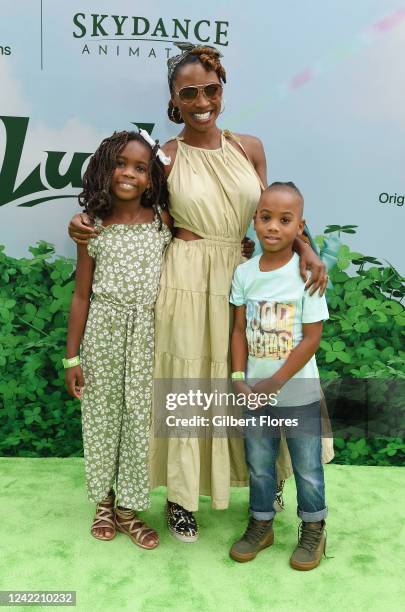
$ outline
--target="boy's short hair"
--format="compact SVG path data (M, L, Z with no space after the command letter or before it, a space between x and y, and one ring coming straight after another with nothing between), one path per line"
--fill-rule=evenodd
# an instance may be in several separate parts
M293 191L300 196L302 200L304 200L303 195L295 184L295 183L291 181L285 182L275 181L270 186L269 185L265 191L282 190L288 190Z
M262 196L269 192L276 191L287 191L292 192L299 197L301 205L301 214L303 214L304 202L304 198L302 194L294 182L290 181L287 182L275 181L262 192Z

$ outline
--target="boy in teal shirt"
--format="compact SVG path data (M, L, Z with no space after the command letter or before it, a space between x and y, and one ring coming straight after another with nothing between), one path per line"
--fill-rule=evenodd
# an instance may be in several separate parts
M231 343L232 367L235 391L247 395L255 393L277 394L277 407L267 406L258 410L257 415L269 416L269 420L259 419L261 423L274 422L274 417L295 417L286 422L298 423L301 427L296 431L285 431L297 488L298 516L302 519L299 541L290 559L291 567L301 570L309 570L319 565L325 546L325 519L327 515L323 469L321 460L320 383L315 357L322 333L322 321L329 317L325 298L317 293L310 296L300 275L298 255L293 251L293 242L304 230L302 195L293 183L274 183L262 193L254 219L254 227L262 248L262 254L241 265L236 269L232 285L231 301L235 306L234 324ZM276 492L276 462L280 441L280 433L277 427L256 427L246 427L245 438L246 457L250 475L250 520L244 535L231 547L230 556L240 562L252 560L260 550L272 545L274 540L273 521L275 513L273 508Z

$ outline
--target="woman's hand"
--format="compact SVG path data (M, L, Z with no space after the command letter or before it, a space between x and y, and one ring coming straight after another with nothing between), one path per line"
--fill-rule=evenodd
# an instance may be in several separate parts
M77 213L71 220L68 229L69 236L78 244L87 245L90 239L97 236L99 232L95 228L91 223L90 219L86 213Z
M312 295L319 289L319 295L322 296L326 289L328 282L328 276L326 266L310 246L300 241L302 246L299 251L300 261L300 272L302 279L306 282L305 289L309 289L309 294ZM307 278L307 273L308 269L311 273L310 278Z
M250 240L249 238L245 237L242 241L242 249L241 249L243 257L245 257L249 259L252 257L255 247L255 245L254 241Z
M84 387L84 378L82 370L80 365L78 365L73 367L67 368L65 372L65 380L68 393L73 397L80 399L82 398L82 394Z

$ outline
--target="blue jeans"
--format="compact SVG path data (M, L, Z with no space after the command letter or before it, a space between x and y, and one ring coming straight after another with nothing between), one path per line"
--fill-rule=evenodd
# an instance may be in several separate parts
M323 520L327 515L323 467L321 460L321 427L319 402L303 406L285 408L281 407L266 407L262 409L246 412L246 417L256 416L256 426L248 425L245 429L245 440L246 458L250 475L250 513L256 520L271 520L275 514L273 507L277 488L276 465L280 442L280 430L279 426L258 425L261 416L273 418L297 418L300 424L300 428L283 427L292 463L297 492L297 514L304 522L313 522Z

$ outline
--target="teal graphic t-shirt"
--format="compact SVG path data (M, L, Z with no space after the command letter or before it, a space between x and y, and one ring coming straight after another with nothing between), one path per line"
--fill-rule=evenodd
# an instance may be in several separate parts
M259 267L260 255L238 266L233 278L230 302L236 306L246 305L246 334L248 349L247 380L261 380L271 377L285 362L291 352L303 338L303 324L318 322L329 318L325 296L320 297L318 292L311 296L304 290L305 284L300 275L298 254L294 253L289 262L276 270L268 272L262 272ZM314 355L307 363L282 389L278 398L278 405L290 406L305 405L320 399L319 373Z

